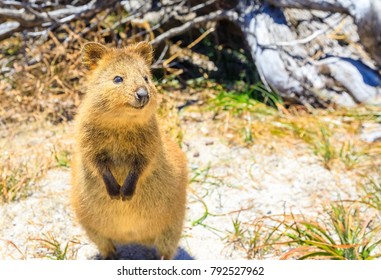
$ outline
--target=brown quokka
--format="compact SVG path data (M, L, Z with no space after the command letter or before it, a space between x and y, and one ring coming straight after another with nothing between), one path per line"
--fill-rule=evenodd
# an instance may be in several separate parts
M115 244L128 244L132 243L155 247L161 258L170 259L174 256L181 235L185 211L187 176L187 167L185 155L174 141L173 142L161 131L155 114L157 105L157 91L151 79L150 66L152 62L153 52L151 45L145 41L120 49L109 48L97 43L86 43L82 51L83 62L88 70L87 91L76 117L76 145L72 166L72 186L71 197L73 207L79 221L86 231L89 237L97 246L104 259L117 259Z

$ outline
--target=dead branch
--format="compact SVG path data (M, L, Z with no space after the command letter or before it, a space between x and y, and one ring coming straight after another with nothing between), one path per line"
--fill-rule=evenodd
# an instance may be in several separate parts
M11 21L9 22L7 22L0 24L0 40L4 39L9 37L20 28L20 23Z
M272 44L262 44L258 43L263 47L268 47L287 46L292 46L298 44L305 44L310 42L315 39L319 36L322 35L328 31L334 29L336 25L340 23L344 18L344 16L340 16L332 25L327 25L327 27L316 31L310 35L306 37L299 39L291 41L287 41L275 42Z
M79 6L66 6L62 8L58 8L53 10L37 10L37 6L27 5L25 3L13 1L0 1L1 7L12 5L21 8L0 8L0 21L5 21L6 25L3 24L4 31L0 32L0 41L8 37L13 33L25 29L29 30L36 27L43 28L60 25L68 22L80 17L83 19L92 17L100 11L113 5L120 1L114 0L107 1L95 0L91 0L86 4Z
M233 21L236 21L238 18L238 14L237 14L233 11L228 11L218 10L220 11L213 12L207 15L202 16L194 18L193 20L187 22L180 26L171 29L158 36L153 40L150 42L154 45L156 45L175 36L182 34L196 26L196 25L212 21L217 21L221 20L226 19Z
M267 0L267 2L275 6L284 8L313 9L331 12L345 13L349 13L350 2L346 1L342 1L316 0Z

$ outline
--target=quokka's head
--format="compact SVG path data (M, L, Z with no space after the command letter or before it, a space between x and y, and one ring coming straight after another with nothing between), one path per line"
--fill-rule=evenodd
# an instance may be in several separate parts
M153 57L153 50L151 45L147 42L142 42L119 49L109 48L98 43L91 42L85 44L82 51L82 61L88 71L87 92L85 97L89 103L91 110L100 117L128 120L128 118L144 118L149 116L155 111L157 104L157 92L152 80L150 69Z

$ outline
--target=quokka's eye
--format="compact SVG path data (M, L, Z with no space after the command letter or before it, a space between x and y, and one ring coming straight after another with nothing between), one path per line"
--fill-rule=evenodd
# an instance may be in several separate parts
M123 82L123 78L119 76L115 76L113 80L115 84L118 84Z
M142 77L144 78L145 82L148 82L149 80L147 76Z

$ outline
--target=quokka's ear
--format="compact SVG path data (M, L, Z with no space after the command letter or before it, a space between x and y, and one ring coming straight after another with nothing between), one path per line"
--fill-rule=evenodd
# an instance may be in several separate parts
M131 46L131 49L143 57L147 64L147 65L151 65L153 60L153 48L151 44L145 41L141 41L143 42L140 42Z
M97 65L98 62L103 56L107 51L107 47L95 42L88 42L83 46L82 51L82 62L87 69L89 70L94 69Z

